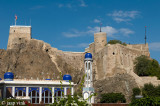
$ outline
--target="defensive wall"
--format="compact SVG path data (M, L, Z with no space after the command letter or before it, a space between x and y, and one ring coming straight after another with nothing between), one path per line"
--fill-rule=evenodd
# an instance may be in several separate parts
M21 43L23 47L26 44L30 45L31 44L32 44L31 49L42 49L43 51L48 53L53 63L55 63L55 64L58 69L61 73L61 69L57 63L57 61L61 58L69 65L73 65L75 69L84 71L83 70L84 66L84 55L86 51L87 52L91 52L93 55L93 63L94 79L97 80L105 79L107 77L112 77L117 74L120 74L127 73L133 76L138 84L139 86L143 86L144 83L151 82L156 85L159 84L159 80L153 77L140 77L135 74L133 70L134 66L134 62L135 58L141 55L145 55L149 57L150 57L149 48L148 49L148 44L139 44L131 45L127 44L126 46L120 44L116 44L112 45L111 44L107 44L107 34L104 32L95 33L94 36L94 42L90 44L88 48L85 49L85 52L71 52L65 52L52 47L48 44L40 40L32 39L31 36L31 26L10 26L9 38L8 43L7 49L17 49L17 45Z

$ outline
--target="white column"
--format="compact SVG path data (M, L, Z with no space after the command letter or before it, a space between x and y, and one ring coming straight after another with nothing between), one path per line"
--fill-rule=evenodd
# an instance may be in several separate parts
M54 87L52 87L52 103L54 103Z
M88 60L87 62L87 88L88 86Z
M84 82L85 80L84 85L85 88L86 86L87 82L86 84L87 76L87 64L85 60L85 77Z
M90 65L91 65L89 60L88 62L88 87L91 87L91 72Z
M64 87L64 94L66 97L67 93L67 87Z
M26 96L29 96L29 87L26 87Z
M12 90L12 96L15 97L15 87L13 85Z
M91 72L90 77L91 83L91 87L93 87L93 78L92 74L93 76L92 69L92 62L90 62L90 74Z
M71 91L71 95L75 94L74 93L74 90L72 86Z
M42 100L42 87L39 87L39 104Z

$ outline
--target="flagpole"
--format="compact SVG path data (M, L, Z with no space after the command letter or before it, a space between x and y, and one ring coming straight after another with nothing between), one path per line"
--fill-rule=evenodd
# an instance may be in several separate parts
M16 17L15 19L15 27L16 25Z
M15 15L15 27L16 25L17 15Z

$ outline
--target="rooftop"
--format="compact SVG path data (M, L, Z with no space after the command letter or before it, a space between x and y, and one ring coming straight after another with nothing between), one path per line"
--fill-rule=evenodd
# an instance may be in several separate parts
M43 84L47 85L45 84L52 85L60 85L62 81L62 85L70 85L70 83L63 80L36 80L22 79L15 79L12 81L6 81L2 80L1 79L0 84L29 84L27 85L34 84L38 85L36 84L41 85L45 85ZM72 81L71 84L71 85L75 85Z

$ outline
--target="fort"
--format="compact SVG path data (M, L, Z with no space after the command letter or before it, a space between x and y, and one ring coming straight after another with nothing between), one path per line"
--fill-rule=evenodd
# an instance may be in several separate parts
M126 46L119 44L107 44L107 34L104 32L98 32L94 34L94 42L90 44L88 48L86 48L84 52L65 52L52 47L48 44L40 40L37 40L31 37L31 26L10 26L10 30L9 35L7 50L0 50L0 74L6 72L9 68L18 75L16 78L26 78L30 79L32 76L34 80L35 79L42 79L48 75L48 74L55 79L59 79L60 78L58 74L59 72L66 73L66 72L72 75L74 81L77 85L81 82L84 71L84 53L88 52L92 53L93 57L93 80L94 78L93 84L95 91L98 95L95 101L99 101L99 96L101 93L112 92L122 92L126 97L127 101L130 101L132 93L132 89L135 87L142 87L146 83L152 83L157 86L160 82L156 77L140 77L134 73L134 61L136 57L143 55L150 57L150 54L148 44L134 44L136 45L127 44Z

